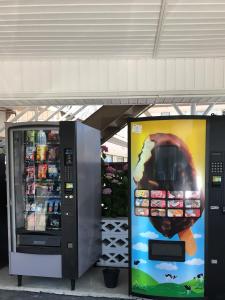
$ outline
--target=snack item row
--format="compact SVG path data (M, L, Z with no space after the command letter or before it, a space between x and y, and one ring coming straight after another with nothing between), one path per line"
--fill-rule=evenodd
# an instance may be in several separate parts
M138 216L144 216L149 217L147 216L156 217L167 217L172 218L177 217L175 218L183 217L190 218L188 217L199 218L201 215L201 210L199 209L184 209L186 210L180 209L169 209L153 208L149 209L149 208L140 207L136 207L135 210L135 215Z
M57 130L51 129L53 130L29 130L25 132L25 140L27 144L34 144L36 143L44 145L45 144L48 142L59 142L59 131Z
M61 215L57 214L46 215L45 213L39 213L31 211L30 211L25 214L25 229L29 231L44 231L47 229L51 230L60 229L61 227Z
M61 213L61 200L59 199L51 198L51 196L48 200L44 199L38 201L34 201L34 199L28 199L26 203L26 212L32 211L38 213L46 213L44 214L53 213Z
M201 195L200 191L174 191L156 190L150 190L152 191L146 190L135 190L135 197L138 198L153 198L166 199L164 198L173 199L200 199Z
M59 148L60 147L56 146L38 145L36 146L26 146L25 155L25 159L28 161L44 161L48 160L51 161L55 161L59 159Z
M58 182L50 183L43 183L27 182L25 191L27 196L35 196L44 197L59 196L61 187L60 188L60 184Z
M148 207L150 206L154 208L164 208L168 207L169 208L200 208L201 206L201 201L199 200L187 199L189 200L171 200L153 199L151 200L143 198L136 198L135 201L135 206L138 207Z
M36 178L39 179L56 179L59 177L59 173L58 166L55 164L48 164L44 163L42 164L38 164L37 168L34 166L30 166L26 167L25 171L26 175L26 180L27 182L32 181ZM36 168L37 170L37 175L36 172Z

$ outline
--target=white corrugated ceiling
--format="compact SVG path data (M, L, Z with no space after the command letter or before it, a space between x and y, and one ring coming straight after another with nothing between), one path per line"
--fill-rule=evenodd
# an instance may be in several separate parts
M0 2L0 57L41 56L91 56L100 55L131 56L168 57L213 56L224 56L225 36L225 0L219 0L87 0L12 0L4 1Z

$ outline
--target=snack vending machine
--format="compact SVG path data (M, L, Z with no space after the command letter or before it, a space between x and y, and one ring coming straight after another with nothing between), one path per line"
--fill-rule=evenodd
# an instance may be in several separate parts
M225 153L225 116L198 117L191 116L189 117L167 117L131 119L129 123L129 153L130 175L130 248L129 288L130 294L147 297L177 298L225 299L225 244L223 236L225 229L225 188L224 175Z
M8 206L9 250L9 273L18 276L18 286L22 284L22 275L64 278L69 278L71 282L71 289L75 289L75 281L97 261L101 253L101 244L100 227L101 209L100 202L101 188L100 137L100 132L79 122L39 123L8 124L7 129L7 147Z

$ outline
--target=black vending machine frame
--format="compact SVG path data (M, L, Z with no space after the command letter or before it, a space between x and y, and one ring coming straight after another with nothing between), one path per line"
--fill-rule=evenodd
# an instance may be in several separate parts
M60 140L61 176L62 226L62 237L61 241L62 259L62 277L67 278L71 280L71 289L75 289L75 281L80 277L98 260L101 254L101 233L100 229L101 209L100 201L101 187L101 178L100 174L101 170L100 155L100 131L78 122L64 121L59 123Z
M76 123L71 124L71 122L60 122L60 135L64 134L64 138L59 137L61 141L60 146L61 175L62 217L62 234L61 247L63 255L62 256L62 277L69 278L72 280L71 285L78 277L78 262L79 264L78 256L77 241L78 237L77 216L78 218L77 207L77 158L75 150L77 146L76 131ZM72 162L70 165L66 165L66 155L65 150L72 149ZM69 180L73 185L73 189L70 193L66 193L66 184ZM69 248L68 241L69 240L71 244ZM73 196L73 198L69 197Z

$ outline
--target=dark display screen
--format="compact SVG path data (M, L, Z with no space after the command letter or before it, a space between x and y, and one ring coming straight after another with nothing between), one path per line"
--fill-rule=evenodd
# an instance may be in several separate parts
M150 240L149 243L149 259L154 260L173 261L184 261L185 259L185 243L182 241L162 241Z
M176 181L177 175L177 168L176 168L179 157L178 156L178 148L175 146L160 146L156 148L155 153L155 179L161 181Z

